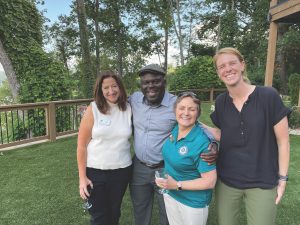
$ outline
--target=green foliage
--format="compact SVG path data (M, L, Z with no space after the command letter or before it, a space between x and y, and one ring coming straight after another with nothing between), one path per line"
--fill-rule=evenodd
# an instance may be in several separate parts
M27 134L27 126L22 119L21 114L19 116L17 111L8 111L4 112L0 112L0 120L1 124L0 125L1 129L0 134L0 143L8 143L19 140L25 139Z
M239 38L239 29L237 16L237 12L235 10L231 10L227 12L222 16L221 15L221 20L220 39L220 47L236 47L237 43L237 39Z
M202 44L192 43L191 46L191 53L194 57L201 56L214 56L215 52L215 48L211 46L205 45L207 44Z
M69 91L67 87L69 86L68 78L68 74L65 68L49 54L45 53L42 48L42 26L43 18L36 8L34 1L28 1L14 0L10 1L0 0L0 38L3 43L6 52L11 60L19 82L21 87L19 95L22 103L65 99L69 97Z
M265 66L261 66L257 68L255 68L251 66L249 69L247 67L247 71L248 77L251 82L251 84L256 85L262 85L263 87L264 83L265 69Z
M24 68L25 70L22 75L23 79L21 79L20 98L21 102L36 102L49 101L60 100L69 98L69 92L67 87L69 87L71 83L68 73L64 67L63 64L56 61L50 57L50 54L43 52L39 47L35 47L31 46L29 51L31 56L29 59L26 59L28 65Z
M267 47L267 40L269 24L266 19L269 9L269 1L265 1L253 0L249 1L213 0L206 0L207 8L206 12L201 16L203 25L200 28L197 33L200 40L206 40L208 39L212 41L212 46L227 47L236 47L244 56L246 60L248 74L252 82L255 84L263 85L264 81L266 59Z
M291 127L293 129L300 128L300 113L299 108L297 111L296 107L291 113L289 117L289 127Z
M294 73L295 74L291 74L289 78L289 84L288 82L289 88L289 89L291 100L291 104L293 105L297 105L298 103L299 94L300 84L300 74Z
M215 88L224 87L223 84L218 77L213 64L212 57L206 56L199 56L192 59L183 66L175 70L174 74L170 77L170 90L179 90L192 89Z
M9 138L10 142L13 141L21 140L25 139L27 134L27 130L25 126L22 121L18 121L18 122L13 124L12 130L9 135Z
M300 26L298 23L297 25L293 25L289 27L287 32L284 33L282 38L279 40L278 45L278 49L282 51L286 58L285 60L287 64L287 74L298 73L300 72L300 66L299 62L300 54Z
M12 95L9 88L8 82L9 81L5 80L1 83L0 88L0 105L3 104L11 104L13 101Z

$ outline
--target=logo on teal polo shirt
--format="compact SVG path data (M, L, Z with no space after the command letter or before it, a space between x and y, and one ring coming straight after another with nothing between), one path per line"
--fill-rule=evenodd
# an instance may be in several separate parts
M188 147L187 146L184 146L180 147L178 151L180 155L184 155L188 153Z

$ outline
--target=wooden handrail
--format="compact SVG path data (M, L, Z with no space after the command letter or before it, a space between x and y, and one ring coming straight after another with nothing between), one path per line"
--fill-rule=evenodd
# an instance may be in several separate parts
M47 102L31 103L10 105L6 105L0 106L0 113L4 113L5 115L10 112L23 111L37 109L41 109L41 108L45 110L44 119L46 123L46 134L37 137L33 137L29 135L30 138L16 141L9 141L6 143L1 144L3 140L0 143L0 150L10 146L11 147L17 146L25 143L29 143L38 141L42 140L55 141L59 137L77 132L78 126L78 115L80 119L84 108L75 106L77 110L75 113L74 108L66 114L67 116L70 120L67 119L70 125L71 123L71 129L58 132L56 128L57 128L57 117L60 115L57 115L57 109L60 110L59 107L81 104L86 105L90 103L94 99L80 99L76 100L64 100ZM178 93L186 91L193 91L197 93L204 92L209 93L209 101L214 101L214 92L221 92L227 90L224 88L211 88L209 89L195 89L183 90L169 91L172 93ZM8 124L6 123L7 128L8 128ZM21 113L24 115L24 112ZM76 121L76 124L73 122ZM61 117L61 119L65 117Z
M76 100L72 100L54 101L48 102L30 103L22 104L6 105L0 106L0 113L23 111L37 109L41 109L41 108L45 110L45 115L44 119L46 123L46 135L35 137L31 137L27 139L24 139L16 141L9 141L11 142L1 144L3 140L0 142L0 149L8 147L15 146L26 143L34 142L42 140L55 141L59 135L60 136L77 132L77 130L73 130L62 131L58 133L56 127L57 127L56 120L57 117L56 112L57 107L67 106L79 104L88 104L94 99L80 99ZM5 123L7 130L9 125L9 124ZM77 118L72 117L72 122ZM75 129L77 129L78 126L75 126ZM2 136L8 138L8 137L4 135ZM76 112L76 117L78 112ZM73 125L74 127L74 122Z

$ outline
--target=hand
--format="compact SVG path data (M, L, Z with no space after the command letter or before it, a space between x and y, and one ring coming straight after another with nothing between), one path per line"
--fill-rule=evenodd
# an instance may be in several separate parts
M201 153L200 157L206 162L210 165L211 164L215 163L217 159L218 155L218 147L217 143L213 142L210 144L209 144L208 148L208 152L204 153Z
M160 187L160 188L168 190L173 189L177 189L177 182L174 178L169 175L168 174L167 179L155 179L155 181L158 187Z
M79 187L79 192L82 199L87 199L90 195L88 190L88 186L93 189L93 183L86 177L82 179L80 179L79 184L80 182Z
M277 188L277 194L275 202L276 206L277 205L279 204L284 194L286 185L287 182L285 181L279 180L279 182Z

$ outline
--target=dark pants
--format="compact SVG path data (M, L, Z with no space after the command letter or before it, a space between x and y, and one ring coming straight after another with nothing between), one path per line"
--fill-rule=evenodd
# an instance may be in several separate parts
M87 168L87 177L93 182L93 187L89 201L93 205L89 210L91 217L91 225L118 225L119 220L121 213L120 209L123 197L125 193L128 184L131 178L132 170L132 166L127 167L119 169L111 170L104 170L89 168Z
M152 211L154 199L154 195L156 195L159 209L160 225L169 225L168 221L165 207L164 202L163 195L158 193L158 187L154 183L155 178L154 175L156 169L152 169L145 166L141 164L139 160L134 156L133 163L134 167L133 171L133 175L132 179L130 183L130 192L133 205L134 213L135 225L150 225L151 221Z

